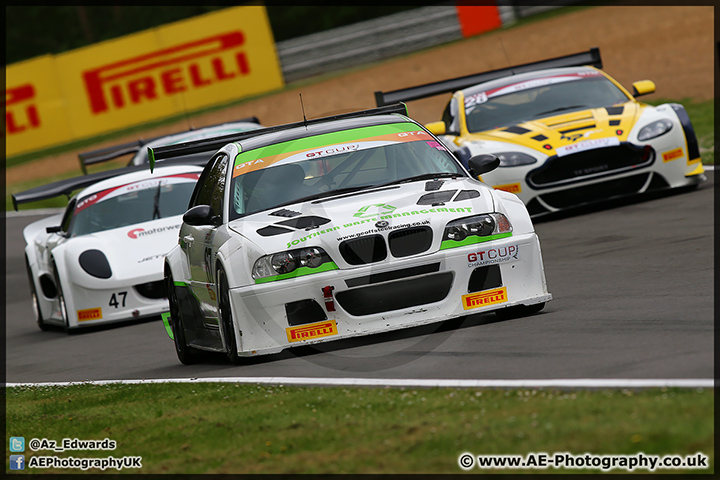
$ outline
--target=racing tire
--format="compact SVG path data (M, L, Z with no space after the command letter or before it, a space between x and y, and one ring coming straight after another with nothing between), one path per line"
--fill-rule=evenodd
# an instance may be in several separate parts
M34 283L32 271L28 259L25 255L25 260L29 283L33 312L38 326L42 331L46 331L50 329L49 325L44 321L40 307L37 291Z
M63 292L61 283L56 264L53 259L52 263L54 278L56 286L57 294L57 298L59 303L61 316L63 321L63 328L66 334L71 334L75 332L70 328L69 323L69 317Z
M217 278L218 294L218 309L219 309L225 348L227 358L233 365L238 365L242 362L241 358L238 354L234 325L230 303L229 294L229 287L225 273L221 268L218 268Z
M545 302L529 305L521 305L505 308L495 311L497 317L502 320L506 320L528 316L540 312L545 306Z
M180 362L185 365L192 365L199 361L201 356L200 352L188 345L186 340L185 333L178 302L174 289L174 283L172 275L168 272L165 276L165 283L171 318L171 326L173 333L173 337L176 353Z

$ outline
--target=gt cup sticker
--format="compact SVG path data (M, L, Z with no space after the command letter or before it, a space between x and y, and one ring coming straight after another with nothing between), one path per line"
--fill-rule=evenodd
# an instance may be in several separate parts
M619 139L615 137L609 137L605 138L601 138L588 140L565 146L556 148L556 153L558 157L567 155L583 151L620 145Z
M497 288L462 296L463 308L466 310L482 307L495 304L507 302L507 294L506 287Z
M662 155L663 159L664 162L668 162L674 160L683 156L683 151L682 147L666 152L665 151Z
M335 320L330 320L296 327L286 328L287 337L289 342L296 342L334 335L338 333Z
M473 268L493 264L497 264L520 259L519 258L519 245L509 245L500 247L490 248L472 253L469 253L467 257L468 263L468 267Z
M91 308L93 309L77 310L78 321L80 322L85 321L102 319L102 312L101 308Z

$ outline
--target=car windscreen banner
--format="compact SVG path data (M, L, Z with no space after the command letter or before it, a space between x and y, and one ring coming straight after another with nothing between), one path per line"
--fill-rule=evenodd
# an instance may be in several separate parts
M158 186L165 186L183 183L195 183L199 177L200 173L193 173L179 174L143 180L111 188L91 194L79 200L75 208L75 214L93 205L106 200L130 193L148 189L158 188Z
M281 143L240 153L234 163L233 177L237 177L251 172L273 166L320 158L393 144L417 141L426 141L429 146L443 150L446 149L426 132L418 129L416 125L409 123L398 123L387 125L373 126L325 134Z

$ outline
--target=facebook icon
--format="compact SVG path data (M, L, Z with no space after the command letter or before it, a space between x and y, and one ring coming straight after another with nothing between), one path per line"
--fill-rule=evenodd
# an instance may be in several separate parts
M13 470L24 470L25 468L25 459L24 455L11 455L10 458L10 469Z

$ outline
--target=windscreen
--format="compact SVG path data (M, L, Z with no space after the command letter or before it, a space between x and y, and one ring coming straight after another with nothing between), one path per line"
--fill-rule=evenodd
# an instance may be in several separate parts
M629 97L598 71L587 72L586 71L538 78L479 92L466 96L464 105L468 132L475 133L534 120L556 114L565 113L577 110L602 107L627 102Z
M143 180L104 190L78 199L74 211L74 216L69 230L72 237L113 229L144 222L183 214L187 209L190 197L201 172L192 172Z
M280 206L378 186L428 174L466 175L456 160L445 147L424 131L418 130L418 125L407 123L393 124L361 128L315 136L246 152L238 155L234 164L232 185L230 214L231 220L253 213Z

